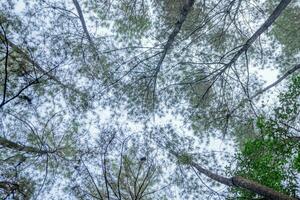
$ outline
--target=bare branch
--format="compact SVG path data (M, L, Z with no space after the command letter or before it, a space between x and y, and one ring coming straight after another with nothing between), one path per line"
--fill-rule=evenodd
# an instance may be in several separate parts
M274 82L262 89L258 91L253 95L248 98L242 100L229 114L230 115L232 115L236 110L242 106L248 101L250 101L254 99L265 92L279 84L281 82L289 76L295 72L300 69L300 64L296 65L292 68L284 73L281 77Z

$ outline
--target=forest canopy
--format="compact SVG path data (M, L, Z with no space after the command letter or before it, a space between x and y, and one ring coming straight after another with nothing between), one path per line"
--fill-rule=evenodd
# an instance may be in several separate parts
M296 0L0 0L0 199L38 200L42 199L123 200L181 199L262 199L295 200L300 198L300 3Z

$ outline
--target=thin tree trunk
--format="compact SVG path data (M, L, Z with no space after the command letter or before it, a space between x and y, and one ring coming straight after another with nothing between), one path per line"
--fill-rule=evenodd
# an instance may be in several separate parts
M179 19L176 23L174 28L172 32L169 36L166 44L163 49L163 51L159 61L156 67L156 74L158 73L160 69L164 59L168 51L172 46L172 45L174 42L175 38L178 34L180 32L181 28L187 17L187 16L192 8L192 5L193 7L195 1L193 0L186 0L185 4L182 9L180 15Z
M9 40L8 39L6 40L8 44L13 50L14 51L20 54L23 58L34 66L43 74L44 74L52 80L56 82L58 84L62 86L62 87L67 89L75 93L80 94L84 94L73 86L71 86L66 84L62 82L56 77L46 70L42 68L39 64L32 60L28 54L19 47ZM3 36L0 32L0 38L3 39L4 39L4 34Z
M155 91L158 73L160 72L162 64L165 58L165 57L169 50L172 46L174 42L175 38L178 34L180 32L181 28L194 4L195 0L185 0L185 3L180 13L180 16L177 22L176 23L174 28L172 32L169 36L167 42L164 47L162 53L162 54L156 66L155 70L153 86L154 87L153 92L153 100L155 96ZM154 107L154 104L153 105Z
M73 0L73 4L75 5L77 12L79 16L80 21L83 29L84 33L86 36L94 52L95 54L96 52L96 48L92 39L87 28L85 20L83 14L82 10L78 1L77 0Z
M269 17L257 31L249 38L243 46L233 57L225 66L223 70L220 72L222 73L233 64L235 63L240 56L248 50L251 46L261 35L263 33L270 27L281 14L286 7L288 6L291 1L292 0L281 0L281 1Z
M41 149L34 147L22 145L11 141L6 139L2 137L0 137L0 146L14 150L18 151L22 151L27 153L42 154L54 153L54 151L41 150Z
M265 92L278 84L286 78L292 74L296 71L300 69L300 64L299 64L297 65L296 65L292 68L286 72L285 72L283 76L282 76L277 80L263 89L257 92L257 93L250 97L250 99L254 99L255 98L259 95Z

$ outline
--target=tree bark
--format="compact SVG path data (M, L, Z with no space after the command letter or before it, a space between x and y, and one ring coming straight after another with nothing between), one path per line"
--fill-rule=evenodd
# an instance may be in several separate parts
M0 137L0 146L14 150L18 151L22 151L28 153L39 154L43 154L54 153L55 151L42 150L38 148L29 146L22 145L11 141L6 139L2 137Z
M84 18L82 10L78 1L77 0L73 0L73 5L74 3L77 12L79 16L80 21L83 29L84 33L86 36L94 52L95 54L96 52L96 48L94 43L90 35L86 25L85 18Z
M291 197L273 190L273 189L260 184L256 182L239 176L236 176L231 178L232 181L234 186L235 186L249 190L255 193L263 196L268 199L281 200L295 200L296 198Z
M176 36L177 36L181 29L181 28L187 17L187 16L192 8L192 5L193 7L195 1L193 0L186 0L184 5L181 11L180 16L178 20L175 25L175 27L172 32L169 36L166 44L164 47L162 54L158 63L156 67L156 74L158 73L160 69L164 59L168 51L171 47L174 41Z
M218 182L228 186L231 187L239 187L260 195L268 199L277 200L297 200L297 199L281 193L276 191L271 188L267 187L256 182L242 177L240 176L236 176L229 178L219 175L208 170L202 167L198 164L194 162L191 162L191 166L195 168L198 172Z
M154 75L153 88L154 86L153 93L153 100L155 96L155 91L158 73L160 72L162 64L169 50L172 46L174 42L175 38L178 34L180 32L181 28L194 4L195 0L185 0L185 3L180 13L180 16L177 22L176 23L174 28L172 32L169 36L167 42L164 47L162 53L162 54L156 66ZM153 105L154 107L154 104Z
M209 170L204 168L200 165L194 162L195 161L190 161L189 164L192 167L196 169L199 173L204 175L222 184L226 185L230 187L237 187L242 188L254 193L262 196L268 199L277 200L297 200L297 198L291 197L282 193L278 192L274 190L273 189L251 180L238 176L231 177L229 178L215 173ZM180 158L180 154L172 150L168 151L177 158Z

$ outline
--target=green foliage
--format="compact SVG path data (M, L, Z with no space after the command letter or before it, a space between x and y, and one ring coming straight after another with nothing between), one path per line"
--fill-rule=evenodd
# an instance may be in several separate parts
M137 36L141 36L141 34L145 32L149 27L150 26L150 22L149 19L145 18L145 16L130 16L132 15L128 16L128 20L120 19L121 20L116 20L115 25L118 33L119 32L121 34L127 34L130 36L128 37Z
M286 55L294 55L300 52L300 34L299 30L300 24L300 7L298 6L293 6L295 7L288 8L277 21L272 30L272 32L277 40L284 46L284 50L286 53Z
M299 174L300 172L300 152L298 152L298 154L295 159L293 165L294 163L294 168L296 169Z
M192 160L192 156L186 153L184 153L182 154L177 157L178 163L183 165L187 165L191 164Z
M115 30L119 35L117 36L121 38L125 37L131 39L140 39L151 26L151 22L149 14L147 8L149 6L144 3L146 2L138 2L125 1L123 2L117 6L118 14L117 12L118 17L114 22L114 26Z
M279 98L280 106L275 109L273 118L269 118L262 116L257 118L257 127L259 130L260 135L255 138L249 139L247 138L241 151L238 155L238 166L236 174L257 181L262 184L270 187L276 190L290 195L294 195L297 187L297 177L295 172L299 171L299 157L300 145L298 141L293 140L293 133L289 126L284 125L287 123L292 124L298 115L299 109L300 83L300 76L298 76L293 78L288 90L284 93L281 93ZM254 198L256 195L243 190L235 190L239 196L246 198Z

